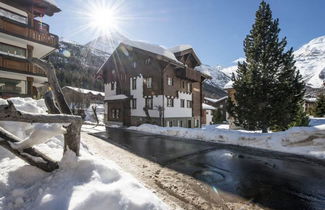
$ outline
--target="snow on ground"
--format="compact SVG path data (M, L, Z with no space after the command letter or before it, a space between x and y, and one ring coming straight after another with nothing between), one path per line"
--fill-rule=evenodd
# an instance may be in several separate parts
M84 132L91 133L104 132L106 131L106 127L103 125L97 125L99 126L93 125L83 125L82 127L82 131Z
M81 157L76 157L74 153L69 150L59 162L60 168L52 173L46 173L33 166L29 165L6 150L0 147L0 209L45 209L49 210L66 209L76 209L80 210L87 209L164 209L169 208L134 178L130 175L122 171L113 161L100 159L92 155L86 148L81 147ZM40 150L54 159L58 160L62 157L63 147L63 136L52 137L48 142L35 146ZM12 101L19 110L37 113L45 113L46 109L43 100L37 101L31 99L12 98ZM9 130L9 131L23 139L28 137L36 128L36 124L4 122L0 122L0 126ZM5 101L0 99L0 104L5 104Z
M264 134L264 133L245 131L229 130L226 125L212 125L201 128L194 128L164 127L155 126L155 125L144 124L138 127L129 127L129 129L165 135L181 137L220 143L244 146L291 153L312 156L318 158L325 159L325 123L319 123L320 125L309 127L295 127L283 132L277 132Z
M94 111L93 111L92 107L95 106L96 108L96 113L100 124L101 122L101 125L104 121L104 105L102 104L90 104L90 105L86 111L85 109L86 118L85 116L85 121L89 122L90 123L97 123L95 119Z

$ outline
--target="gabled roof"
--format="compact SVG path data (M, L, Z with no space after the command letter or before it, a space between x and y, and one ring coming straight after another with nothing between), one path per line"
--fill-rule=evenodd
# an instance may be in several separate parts
M202 104L202 109L205 110L216 110L216 108L210 105L203 103Z
M168 59L181 65L183 65L182 63L178 61L173 52L169 51L169 50L162 46L149 43L141 41L136 41L126 40L122 42L121 42L119 46L124 45L132 47L146 51L158 55L162 56Z
M204 99L213 103L217 103L221 101L225 100L229 97L228 96L224 96L224 97L217 99L210 98L206 97L204 97Z
M186 45L186 44L184 45L180 45L167 49L172 52L173 52L175 56L182 56L187 54L191 54L197 62L199 66L200 65L202 64L200 60L194 50L192 46L190 45Z

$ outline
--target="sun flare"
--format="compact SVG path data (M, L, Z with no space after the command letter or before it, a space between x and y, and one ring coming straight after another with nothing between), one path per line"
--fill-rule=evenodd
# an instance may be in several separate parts
M115 11L111 8L95 8L90 17L90 26L96 29L100 32L103 33L108 33L117 30L118 26L118 16Z

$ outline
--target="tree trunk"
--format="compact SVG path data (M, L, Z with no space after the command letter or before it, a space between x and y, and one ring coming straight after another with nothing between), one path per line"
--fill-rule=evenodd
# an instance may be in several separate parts
M47 108L48 108L48 113L51 114L60 114L60 112L56 105L55 104L53 99L53 95L51 91L48 91L44 96L45 103Z
M97 123L98 126L99 122L99 121L96 110L97 110L96 106L92 106L92 111L93 109L95 119Z
M46 63L40 60L41 59L32 58L31 61L32 63L40 68L46 72L48 79L49 84L52 90L53 95L57 105L60 110L62 114L68 114L72 115L72 113L65 99L58 81L57 78L56 74L55 69L52 64Z

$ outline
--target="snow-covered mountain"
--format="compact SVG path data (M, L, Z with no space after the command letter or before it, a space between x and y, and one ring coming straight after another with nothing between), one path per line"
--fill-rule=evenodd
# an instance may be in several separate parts
M302 46L301 48L294 52L296 63L296 67L299 69L305 80L307 85L313 88L319 88L323 86L323 82L325 79L325 36L321 36L312 40L308 43Z
M206 83L213 86L217 86L221 88L223 88L225 84L229 82L230 81L230 77L222 71L224 69L220 66L213 67L208 65L203 64L203 65L196 67L195 69L199 71L212 77L212 79L210 80L206 80Z
M305 80L307 86L311 88L321 88L323 85L323 81L325 81L325 36L321 36L312 40L294 52L296 62L296 66ZM231 77L232 73L235 73L237 66L231 66L226 68L223 68L220 70L228 76Z
M92 41L91 41L85 45L86 47L99 50L105 52L109 54L112 54L113 52L120 43L124 41L128 41L130 40L118 32L114 32L104 36L101 36Z

